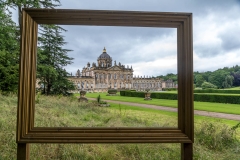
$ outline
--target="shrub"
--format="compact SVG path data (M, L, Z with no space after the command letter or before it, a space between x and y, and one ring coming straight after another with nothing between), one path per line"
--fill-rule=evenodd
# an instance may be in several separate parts
M100 103L101 102L101 98L99 94L97 98L97 103Z
M176 88L162 88L162 91L176 91L178 89Z
M218 87L213 84L208 82L203 82L201 87L204 89L210 89L208 88L216 89Z
M151 93L151 98L166 99L177 100L177 94L175 93L158 93L155 92ZM145 96L145 92L138 92L124 91L120 91L120 95L122 96L135 97L140 97L144 98Z
M117 92L117 90L115 89L109 89L108 92L108 94L116 94Z
M120 96L125 96L125 91L120 91Z

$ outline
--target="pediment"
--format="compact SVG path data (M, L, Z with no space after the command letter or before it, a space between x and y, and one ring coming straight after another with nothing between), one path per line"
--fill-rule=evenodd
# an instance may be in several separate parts
M117 66L114 66L110 67L106 70L113 71L119 71L123 70L119 67Z

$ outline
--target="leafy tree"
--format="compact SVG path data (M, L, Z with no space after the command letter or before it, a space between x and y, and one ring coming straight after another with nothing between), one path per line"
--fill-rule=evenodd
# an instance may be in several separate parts
M218 87L213 84L208 82L207 82L203 82L201 87L204 89L216 89Z
M199 74L195 76L196 86L197 87L201 87L202 83L205 81L202 75L200 74Z
M220 70L217 70L213 72L212 73L209 77L208 79L208 83L209 82L215 85L219 88L224 88L223 83L225 81L225 77L229 74L230 74L229 72L222 70L218 69Z
M233 86L240 86L240 70L238 71L230 74L233 76L234 79L233 82Z
M68 82L67 75L68 73L65 71L63 67L67 65L72 63L73 58L68 57L67 54L70 50L61 48L66 44L63 37L61 33L66 31L66 30L59 26L53 25L42 25L40 32L39 42L38 57L37 77L40 81L39 83L43 85L42 92L47 95L52 94L67 94L68 90L72 90L74 89L74 85L69 80Z
M19 58L18 60L19 52L19 46L18 41L17 28L15 24L11 19L10 15L6 9L6 8L1 2L0 7L0 90L9 92L10 91L15 91L17 90L18 82L18 66Z
M10 53L4 50L5 51L0 51L0 90L1 90L5 92L9 92L16 91L18 87L18 64L17 66L18 58L18 54L8 54Z
M231 88L233 84L234 77L230 75L227 75L225 78L225 80L222 85L224 89L225 88Z
M178 78L177 75L177 74L169 73L168 74L164 76L162 75L156 77L161 78L164 80L168 80L169 79L173 80L173 82L177 83Z
M201 73L201 74L204 79L204 80L208 82L209 76L213 73L210 71L205 72Z

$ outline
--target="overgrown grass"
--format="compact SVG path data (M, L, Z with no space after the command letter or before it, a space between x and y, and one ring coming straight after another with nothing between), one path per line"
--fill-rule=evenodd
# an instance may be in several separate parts
M135 107L131 108L116 104L111 104L111 107L96 107L89 104L79 104L76 98L74 97L51 96L47 97L39 95L36 106L36 112L35 125L40 126L109 126L172 126L176 125L176 115L162 111L157 112L148 110L148 111L139 110ZM180 144L31 144L30 154L31 159L37 159L41 160L48 159L99 159L103 160L116 159L124 159L128 160L137 159L168 159L166 160L173 159L175 160L180 159ZM194 159L220 159L236 159L240 158L239 141L236 136L235 132L230 132L231 127L225 125L219 122L205 121L197 121L195 127ZM16 144L15 140L16 126L16 111L17 99L15 95L4 96L0 95L0 111L2 115L0 118L0 159L16 159ZM204 130L207 124L212 125L215 129ZM216 142L223 145L212 147L210 146ZM214 138L208 138L211 140L203 141L209 137L215 137L217 141L213 140ZM221 137L228 137L228 141L223 140ZM209 130L212 134L207 134Z
M149 117L149 112L144 112L141 110L130 110L126 111L126 106L121 105L117 104L112 104L110 108L104 107L97 107L90 103L78 103L77 100L71 100L75 98L71 98L70 102L67 97L55 97L51 96L47 97L46 96L42 96L39 104L36 104L35 123L35 127L57 127L61 126L76 127L88 127L105 126L109 127L138 126L162 126L159 124L164 124L166 127L166 123L170 125L176 126L176 117L173 116L156 114L152 116L152 120L148 119ZM65 102L69 101L66 108ZM49 103L49 99L51 99L51 103ZM48 111L51 110L51 112Z
M145 101L144 98L135 97L117 96L106 96L106 93L89 93L85 96L89 97L94 98L98 96L100 94L102 99L114 100L119 101L131 102L136 103L149 104L161 106L172 107L177 108L177 100L156 99L154 99L150 100L152 101ZM227 104L219 103L201 102L194 102L194 109L197 110L207 111L214 112L225 113L232 114L236 114L240 115L240 105L238 104Z

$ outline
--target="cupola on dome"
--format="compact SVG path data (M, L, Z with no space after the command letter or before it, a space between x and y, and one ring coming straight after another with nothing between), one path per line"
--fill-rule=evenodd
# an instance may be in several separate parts
M104 48L102 54L97 58L100 59L111 59L111 58L107 53L105 47Z

